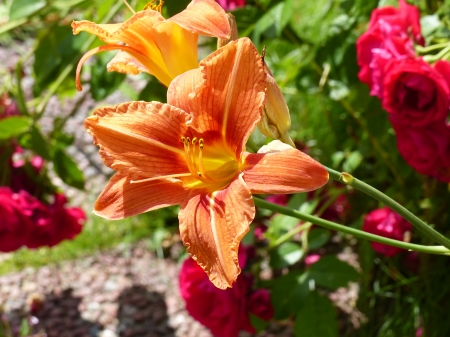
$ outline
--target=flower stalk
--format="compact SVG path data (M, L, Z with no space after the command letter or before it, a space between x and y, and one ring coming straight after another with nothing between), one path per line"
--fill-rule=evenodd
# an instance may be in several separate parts
M372 234L346 226L341 225L331 221L325 220L315 216L311 215L286 207L275 204L254 196L254 202L256 206L305 221L310 222L319 226L351 235L357 238L382 243L400 248L418 252L442 255L450 255L450 250L443 246L427 246L409 243L395 240Z
M425 235L429 238L447 248L450 249L450 241L445 237L398 203L383 193L371 186L345 172L341 173L326 167L327 170L331 179L353 187L359 190L381 202L400 215L414 226Z

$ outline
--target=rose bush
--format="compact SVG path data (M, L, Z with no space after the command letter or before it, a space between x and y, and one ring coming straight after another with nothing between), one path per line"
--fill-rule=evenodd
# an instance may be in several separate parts
M29 237L33 224L22 207L22 205L27 204L29 201L20 194L14 193L7 187L0 187L0 252L10 252L18 249L26 243Z
M40 203L30 210L31 212L31 218L34 224L30 238L25 245L29 248L36 248L44 246L54 246L63 240L68 239L72 239L81 232L83 224L86 220L86 216L83 210L79 208L66 208L67 198L62 194L55 194L53 204L47 205Z
M361 35L356 43L358 63L360 69L358 76L361 81L369 85L372 96L382 97L385 72L385 67L389 60L393 60L413 58L415 56L414 45L414 41L419 44L424 45L424 40L421 34L419 10L414 6L409 5L403 0L401 0L399 8L389 6L375 9L372 13L368 31Z
M429 175L445 182L450 182L450 126L445 123L438 122L426 126L417 128L405 127L401 124L393 123L394 129L397 136L397 146L400 153L408 164L418 172L425 175Z
M450 102L450 89L445 74L441 74L439 70L445 68L447 61L439 61L434 68L420 58L413 59L391 60L386 66L386 75L384 79L384 87L382 100L383 108L389 112L392 123L413 127L423 126L435 122L439 122L444 123L448 113Z
M268 291L264 289L251 290L253 280L251 275L240 274L232 288L224 290L215 287L201 267L190 257L184 262L180 272L179 280L180 284L180 293L186 303L186 309L192 317L210 329L215 337L237 337L240 330L242 330L252 333L256 332L250 321L250 313L264 320L268 320L272 318L273 314L273 309L270 300L270 295ZM247 255L245 249L241 246L239 250L239 263L243 268L246 263Z
M412 230L411 224L404 219L398 214L387 207L374 210L367 214L364 219L364 223L362 229L367 232L388 238L403 241L406 233ZM375 251L388 257L391 257L403 251L403 249L375 242L371 242L372 247Z

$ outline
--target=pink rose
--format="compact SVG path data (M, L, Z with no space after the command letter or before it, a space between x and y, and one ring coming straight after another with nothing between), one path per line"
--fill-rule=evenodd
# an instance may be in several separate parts
M33 225L21 206L28 202L24 200L20 194L13 193L9 187L0 187L0 252L10 252L18 249L25 244L28 239L30 233Z
M432 176L444 182L450 182L450 126L442 122L438 122L422 127L406 127L393 121L394 130L396 131L397 141L397 146L400 153L408 164L418 172L422 174Z
M18 108L17 103L8 96L8 94L3 94L0 98L0 120L7 117L16 116L20 115L20 112Z
M233 10L240 7L244 7L245 5L245 0L216 0L222 7L224 10L229 11Z
M372 211L366 215L362 229L367 232L388 238L403 241L406 233L412 230L411 224L404 219L398 214L387 207L377 209ZM371 242L373 249L378 253L391 257L403 251L403 249L375 242Z
M306 257L304 261L306 266L310 266L315 263L319 261L321 257L321 255L317 254L311 254Z
M34 223L33 230L30 238L26 244L27 248L37 248L43 246L54 246L66 239L72 239L81 232L86 216L82 209L78 208L65 208L65 205L68 199L62 194L55 194L55 199L53 204L49 205L45 205L41 203L38 207L33 208L31 218Z
M390 6L375 9L372 13L368 31L359 37L356 44L358 64L361 68L358 76L362 82L368 84L371 90L371 95L381 98L383 91L383 81L385 74L385 66L389 60L396 59L413 58L415 55L413 40L422 45L424 45L424 40L421 34L420 23L420 15L418 9L414 6L409 5L403 0L399 0L400 6L398 9Z
M247 307L246 311L251 314L260 318L266 321L268 321L272 318L274 314L274 310L270 300L270 292L266 289L258 289L251 292L247 297ZM244 330L249 332L256 333L256 331L253 326L249 325L249 326L243 329Z
M240 274L237 280L232 287L225 290L218 289L210 282L207 275L191 257L184 262L180 272L179 280L180 292L186 303L186 309L191 316L205 326L209 328L215 337L238 337L239 331L244 330L252 333L256 332L250 321L250 313L259 317L265 320L269 320L273 315L273 309L270 302L270 296L267 290L258 289L260 290L251 291L252 279L251 275ZM240 247L239 254L239 262L242 268L246 261L246 251Z
M391 60L386 66L386 75L384 81L384 89L382 101L383 108L387 110L390 114L391 121L398 125L404 125L410 127L415 127L427 125L436 122L444 123L448 114L450 103L450 89L444 76L437 70L421 59L404 59L400 60Z
M286 206L288 202L289 199L289 195L287 194L274 194L276 195L271 195L266 198L266 201L277 204L281 206Z

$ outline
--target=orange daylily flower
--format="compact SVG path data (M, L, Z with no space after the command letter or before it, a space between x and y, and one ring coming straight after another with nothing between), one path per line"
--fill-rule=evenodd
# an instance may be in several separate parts
M229 43L200 62L200 67L177 77L170 85L168 91L168 104L156 102L130 102L96 110L93 116L86 119L85 127L92 136L106 165L117 171L95 203L94 213L109 219L119 219L170 205L181 205L179 216L181 238L189 253L206 272L213 283L219 288L231 287L240 272L238 261L238 247L255 215L255 208L251 193L293 193L310 191L319 188L327 182L328 174L324 167L304 153L278 141L274 141L256 153L244 152L247 140L261 118L265 97L266 78L261 57L249 39L243 38Z
M228 39L230 35L230 27L225 13L221 6L213 0L193 0L184 11L166 20L157 10L149 9L138 12L125 22L116 24L98 24L85 20L72 22L73 33L77 34L83 30L96 35L107 44L93 49L85 54L79 62L76 73L77 90L81 91L80 77L81 67L90 56L102 51L119 50L118 54L110 61L107 67L108 71L114 71L131 74L137 74L141 72L147 72L158 78L167 87L175 77L187 71L198 67L198 60L197 47L198 35L202 35Z

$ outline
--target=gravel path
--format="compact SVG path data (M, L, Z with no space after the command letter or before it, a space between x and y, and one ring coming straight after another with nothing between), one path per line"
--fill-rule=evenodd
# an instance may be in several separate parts
M191 318L184 309L184 304L178 293L178 267L173 261L157 259L142 242L134 247L119 248L93 256L78 260L65 262L60 265L43 267L37 270L30 268L20 272L0 277L0 301L13 327L19 327L21 319L30 315L30 304L34 302L34 307L38 307L40 299L44 303L40 309L35 309L31 321L35 323L34 334L44 329L48 337L86 337L90 336L111 337L117 336L130 337L208 337L212 336L207 330Z

